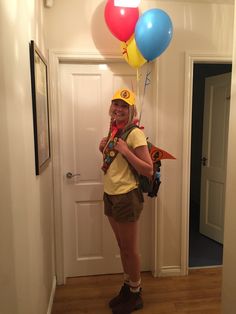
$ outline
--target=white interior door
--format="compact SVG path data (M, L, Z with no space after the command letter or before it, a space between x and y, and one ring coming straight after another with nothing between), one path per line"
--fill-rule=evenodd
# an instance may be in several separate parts
M62 184L63 237L65 277L122 272L118 248L114 236L103 212L103 174L101 170L102 156L98 149L99 142L102 137L107 135L109 126L109 118L108 113L111 97L115 90L123 86L135 87L136 73L128 64L121 63L97 64L60 64L60 84L61 88L60 111L61 150L62 158L61 168L63 175ZM152 202L148 200L141 218L141 242L142 270L151 270L151 214ZM152 138L153 114L152 105L148 99L152 97L150 88L146 97L145 112L145 118L149 123L147 130ZM68 172L72 174L72 178L67 177Z
M200 232L205 235L223 244L224 222L225 190L226 169L227 149L228 128L229 110L230 95L231 75L232 74L229 73L206 78L205 82L205 96L204 111L203 134L201 178L201 190L200 213Z

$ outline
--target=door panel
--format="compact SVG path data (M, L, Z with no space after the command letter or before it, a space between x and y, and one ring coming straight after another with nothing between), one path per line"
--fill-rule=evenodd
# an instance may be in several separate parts
M229 108L230 87L231 81L231 73L206 78L205 85L204 121L203 126L202 164L201 185L200 232L205 235L223 244L225 188L227 148L228 130Z
M109 117L108 113L110 105L111 97L116 89L125 86L130 88L135 87L136 77L135 71L124 63L112 63L108 64L60 64L61 97L60 106L61 136L62 173L64 174L62 182L63 232L65 277L73 276L88 275L122 272L119 253L115 239L108 222L103 213L103 174L101 170L102 156L98 149L100 139L107 135L109 127ZM141 218L141 244L142 270L150 270L151 260L151 219L152 201L145 205L146 209ZM152 110L148 111L150 122L149 130L152 126L153 116ZM147 96L147 108L152 108L150 105L149 96ZM69 172L74 176L69 178L65 175Z

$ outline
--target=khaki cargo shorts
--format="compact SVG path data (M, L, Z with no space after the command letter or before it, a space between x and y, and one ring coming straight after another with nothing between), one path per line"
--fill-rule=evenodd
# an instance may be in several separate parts
M104 212L106 216L108 216L112 217L118 222L132 222L137 221L140 215L143 208L143 204L144 200L142 193L139 189L134 189L127 193L116 195L109 195L105 193L104 194L103 198L104 202Z

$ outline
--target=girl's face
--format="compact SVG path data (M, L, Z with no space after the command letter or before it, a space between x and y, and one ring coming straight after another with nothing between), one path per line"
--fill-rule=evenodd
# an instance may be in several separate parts
M129 105L125 102L122 100L118 99L112 101L111 110L111 114L112 118L116 120L116 122L120 123L123 122L128 122L129 118Z

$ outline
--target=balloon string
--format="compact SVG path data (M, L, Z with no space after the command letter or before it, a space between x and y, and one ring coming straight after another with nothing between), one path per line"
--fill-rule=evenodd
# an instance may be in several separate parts
M138 107L138 112L140 109L140 98L139 83L139 70L137 67L136 71L136 75L137 87L137 93Z
M126 54L128 61L129 59L128 51L127 48L127 44L126 47L123 47L123 52L122 53L124 57Z
M142 117L142 114L144 102L146 91L147 86L151 83L151 81L150 77L151 71L150 72L148 68L149 66L149 62L147 62L147 68L145 80L144 85L143 95L140 108L139 123L139 125Z

